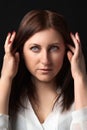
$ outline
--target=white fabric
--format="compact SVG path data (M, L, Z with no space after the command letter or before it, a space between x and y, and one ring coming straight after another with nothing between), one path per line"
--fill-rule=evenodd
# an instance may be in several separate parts
M87 108L84 108L80 110L76 111L74 111L74 106L73 104L70 110L63 113L61 113L61 108L57 103L55 106L53 110L49 115L45 121L45 122L41 124L38 119L29 101L27 103L27 109L21 109L19 113L18 114L17 118L13 120L10 122L11 128L12 129L10 129L8 123L9 125L9 119L8 117L10 116L6 115L0 114L0 130L83 130L87 130Z

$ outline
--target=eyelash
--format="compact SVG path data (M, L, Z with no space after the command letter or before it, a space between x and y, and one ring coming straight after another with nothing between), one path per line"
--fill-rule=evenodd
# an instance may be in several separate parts
M39 51L39 47L35 46L34 46L29 49L35 52L38 52Z
M49 51L57 51L59 48L59 46L51 46L49 49Z
M57 51L59 48L59 46L52 46L47 50L50 51ZM34 46L29 49L32 50L34 52L39 52L40 48L41 47Z

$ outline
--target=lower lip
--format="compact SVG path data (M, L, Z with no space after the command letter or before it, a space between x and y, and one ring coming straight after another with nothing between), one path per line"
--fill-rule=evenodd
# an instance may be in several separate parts
M52 71L51 69L40 69L41 72L46 74Z

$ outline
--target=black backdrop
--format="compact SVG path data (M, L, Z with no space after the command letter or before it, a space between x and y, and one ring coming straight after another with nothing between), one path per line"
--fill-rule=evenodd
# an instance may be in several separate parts
M71 30L73 33L77 31L79 32L81 39L83 45L84 43L84 47L86 47L87 39L86 31L87 29L87 12L86 1L74 0L70 1L72 0L0 0L0 68L1 68L4 51L4 48L3 48L6 36L9 31L13 31L14 30L16 31L18 27L20 22L23 17L29 10L34 9L50 9L56 11L57 11L65 16L66 19L70 26Z

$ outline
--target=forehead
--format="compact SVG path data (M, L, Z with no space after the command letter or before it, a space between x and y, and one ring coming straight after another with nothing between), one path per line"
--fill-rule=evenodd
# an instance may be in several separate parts
M57 43L64 43L64 41L62 35L60 33L53 29L46 29L48 30L44 30L36 33L25 42L25 44L34 44L34 43L43 45L44 44Z

